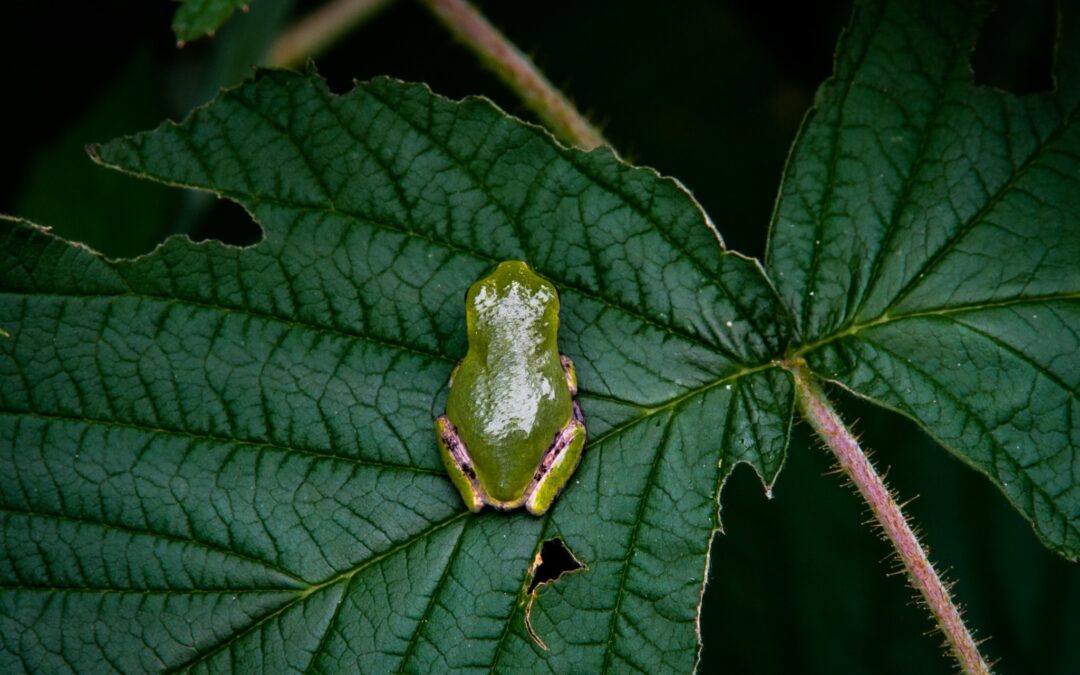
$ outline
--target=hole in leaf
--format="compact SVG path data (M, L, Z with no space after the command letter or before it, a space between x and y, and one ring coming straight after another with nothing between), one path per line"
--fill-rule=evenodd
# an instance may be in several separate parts
M587 569L565 545L561 538L556 537L544 541L529 570L531 578L527 591L528 598L524 614L524 622L526 629L530 636L545 652L548 648L532 626L531 619L532 608L540 587L553 583L566 574Z
M191 208L197 215L198 221L194 225L190 233L191 239L198 242L209 240L216 240L231 246L244 247L254 245L263 239L262 229L242 207L232 201L224 199L214 199L204 211L200 213L202 204L195 204ZM205 198L200 194L194 194L193 199Z
M976 84L998 88L1020 95L1053 90L1053 54L1056 35L1057 11L1055 0L1002 0L983 25L971 61Z
M535 558L530 571L532 578L526 593L531 594L541 585L554 582L561 576L578 570L586 568L565 545L559 537L543 541L540 551Z

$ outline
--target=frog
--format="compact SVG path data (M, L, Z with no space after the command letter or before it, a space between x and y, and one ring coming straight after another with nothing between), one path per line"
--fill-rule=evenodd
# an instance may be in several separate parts
M478 512L486 505L503 511L523 507L534 516L546 513L576 470L582 456L587 434L584 415L577 400L577 374L572 360L558 350L559 296L554 285L534 272L524 261L512 260L500 262L492 273L470 285L465 298L467 352L450 374L445 414L435 420L435 434L443 464L469 511Z

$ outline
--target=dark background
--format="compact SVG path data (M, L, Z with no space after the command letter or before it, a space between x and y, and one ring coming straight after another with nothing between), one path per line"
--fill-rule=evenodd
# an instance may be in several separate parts
M703 204L732 248L761 257L786 152L819 83L831 73L833 46L850 13L850 2L807 3L781 11L772 3L633 0L616 2L558 0L545 3L485 2L487 14L600 124L611 142L630 160L679 178ZM0 66L5 180L0 183L0 211L30 218L115 257L142 254L171 232L249 244L259 233L239 207L124 177L92 165L83 145L151 127L167 117L177 119L209 98L220 84L238 81L278 28L310 7L285 0L254 0L251 13L232 19L217 36L176 50L169 27L174 4L162 0L62 3L16 0L0 8ZM772 500L767 500L752 470L740 465L724 488L724 534L716 539L702 617L702 672L767 673L953 673L925 611L894 569L889 548L865 522L869 516L803 427L798 425ZM1080 671L1080 567L1060 560L1040 546L1029 526L988 482L937 446L910 422L834 391L844 414L857 428L902 500L920 496L906 508L920 528L939 568L947 569L968 620L1003 673L1075 673ZM319 70L340 93L355 80L383 74L424 82L451 98L484 93L509 112L528 118L529 113L419 6L401 0L316 60ZM991 14L972 59L977 82L1022 93L1050 88L1054 5L1017 1Z

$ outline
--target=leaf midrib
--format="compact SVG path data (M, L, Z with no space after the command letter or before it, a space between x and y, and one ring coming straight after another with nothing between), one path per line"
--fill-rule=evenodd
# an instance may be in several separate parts
M195 655L187 661L169 668L164 672L173 673L188 669L197 663L202 662L236 642L260 626L300 603L319 591L344 581L349 582L364 570L392 556L463 518L472 514L468 510L462 510L449 517L435 523L404 541L331 577L325 581L310 585L296 592L297 597L263 616L242 629L235 632L203 653ZM334 611L336 615L347 598L344 590ZM331 627L329 622L323 637L327 635Z
M986 203L956 229L952 236L947 239L935 253L924 261L911 275L907 282L896 294L882 312L886 313L898 306L921 285L923 279L941 263L962 239L975 228L984 222L985 217L1012 191L1029 170L1034 167L1080 116L1080 105L1062 119L1061 124L1050 133L1013 173L1006 182L987 198ZM872 293L873 289L869 288L866 297Z
M655 492L656 484L655 477L658 473L658 468L669 446L670 435L675 416L673 411L666 423L654 455L648 474L649 478L645 494L639 500L626 550L626 554L620 564L621 568L616 593L616 600L612 610L608 630L604 661L600 672L605 674L609 671L615 650L615 633L621 614L621 605L626 592L626 585L631 560L636 553L636 546L648 502Z
M196 546L229 557L239 559L296 582L299 587L267 587L252 589L257 591L298 592L307 587L309 583L274 563L237 550L223 547L219 544L192 537L186 538L169 532L140 529L129 525L92 519L82 516L30 509L20 509L2 505L0 512L35 519L64 521L95 528L122 532L129 535L164 540L181 545ZM194 592L227 592L237 590L231 587L224 587L217 589L171 589L125 588L112 587L103 590L107 592L168 592L172 590L179 593ZM85 587L69 587L60 590L82 591L91 590ZM12 586L0 586L0 588L9 588Z
M389 339L356 332L342 328L317 324L260 311L246 307L217 304L185 297L172 297L131 290L125 292L95 293L24 291L11 291L0 289L0 297L9 296L25 298L38 297L43 298L101 300L128 298L150 301L170 305L177 305L193 307L222 314L244 316L280 324L293 330L302 329L332 335L345 339L365 342L393 350L411 353L416 355L449 363L457 362L452 357L414 345L407 344Z
M878 280L885 257L893 240L900 228L900 218L916 205L910 198L916 182L916 178L920 176L929 159L928 152L930 142L939 129L937 122L945 107L946 94L950 89L950 81L947 76L950 71L954 70L957 58L969 51L962 48L962 41L952 41L950 55L938 78L933 101L925 123L919 131L919 140L910 169L904 177L903 184L895 202L898 206L893 211L872 264L866 285L861 291L857 302L853 308L850 297L844 316L857 317L864 307L867 300L872 294ZM887 313L892 304L882 313Z
M201 432L158 426L130 421L108 420L87 416L66 415L57 413L48 413L31 410L21 410L2 408L0 414L16 417L43 419L47 421L76 423L91 426L99 426L130 429L152 434L187 438L196 441L206 441L225 445L250 447L302 455L321 460L336 461L385 470L408 472L416 474L445 475L445 470L407 464L400 464L359 457L323 452L307 448L276 443L269 441L239 438L208 432Z
M855 83L855 79L838 80L836 74L829 79L833 84L841 82L843 89L837 109L837 119L830 143L830 154L827 163L828 171L826 187L820 199L820 206L814 219L815 233L815 241L821 241L825 220L837 179L837 160L839 153L842 127L849 96ZM805 333L809 327L820 256L820 246L815 245L811 249L811 258L801 315L800 333ZM858 72L870 51L873 41L872 37L879 30L885 13L880 12L873 28L868 31L869 37L864 38L863 47L851 66L851 72ZM776 224L779 220L779 209L776 209L770 230L775 231ZM801 124L803 130L809 126L809 117ZM841 49L849 45L844 44L837 47L839 54ZM794 149L788 161L793 162L794 156ZM850 37L842 42L850 43ZM814 113L819 107L815 105Z
M443 570L419 619L416 623L417 628L412 634L401 658L396 672L400 674L405 672L405 668L417 645L432 613L437 603L436 602L454 565L455 561L461 550L462 543L465 539L465 534L470 524L476 522L475 517L466 521L459 532L453 547L447 559Z
M801 345L794 345L790 348L786 358L798 358L838 340L855 335L862 331L907 320L937 316L949 316L957 314L1029 304L1080 300L1080 292L1026 296L997 301L981 302L955 306L922 310L896 315L884 314L872 320L853 323L844 329L835 331L815 341Z

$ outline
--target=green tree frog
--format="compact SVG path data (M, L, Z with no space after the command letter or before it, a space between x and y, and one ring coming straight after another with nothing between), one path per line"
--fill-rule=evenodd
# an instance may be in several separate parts
M478 511L486 504L506 510L523 506L535 516L547 511L578 465L587 433L582 412L576 400L577 384L573 362L557 350L559 299L554 286L534 273L523 261L505 261L490 275L472 284L466 295L467 353L451 374L445 414L436 419L435 430L442 461L470 511Z

